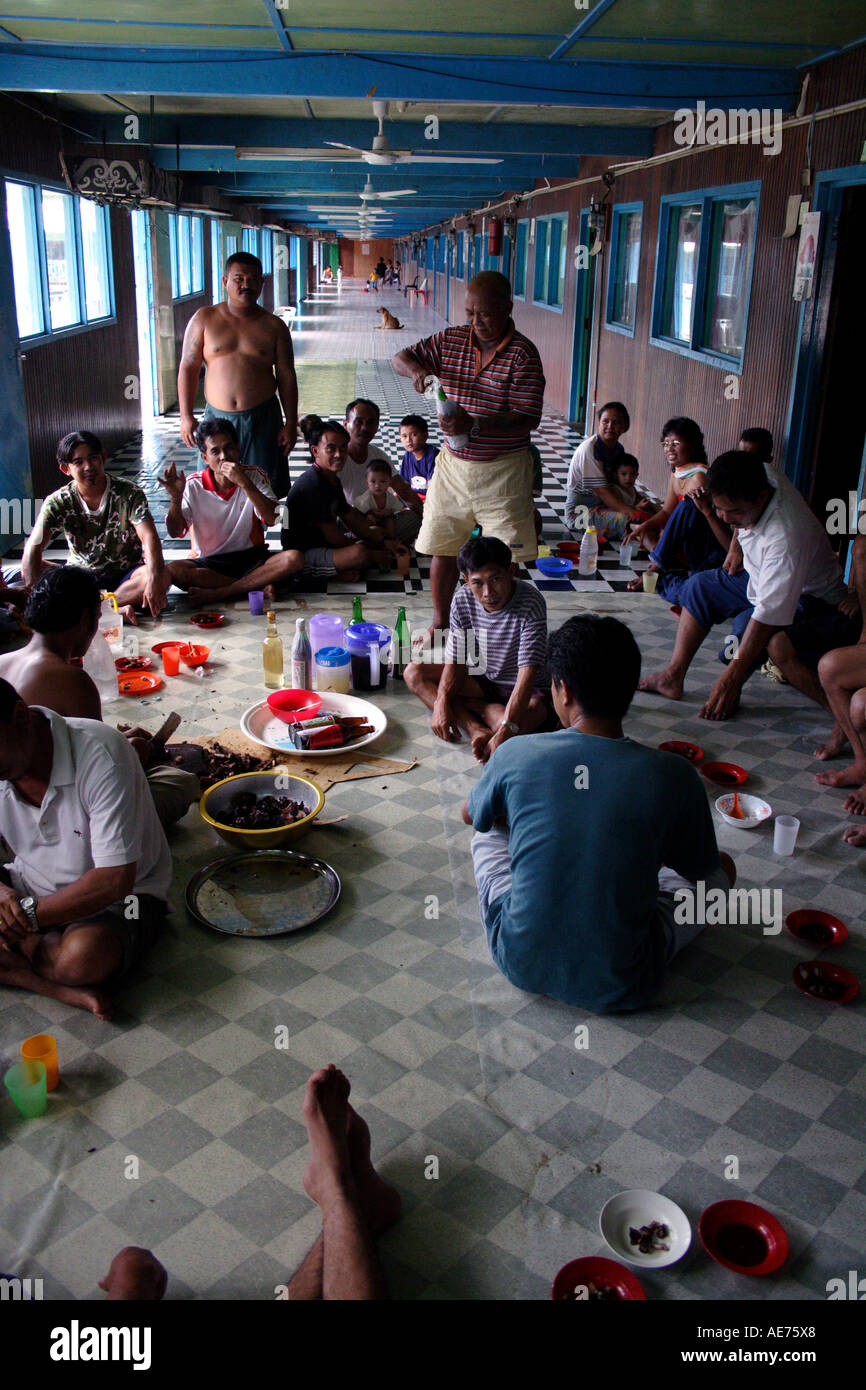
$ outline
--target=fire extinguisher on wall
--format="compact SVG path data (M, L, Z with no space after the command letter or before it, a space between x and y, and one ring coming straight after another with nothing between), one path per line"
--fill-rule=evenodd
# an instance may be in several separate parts
M498 218L493 217L489 219L488 228L488 254L490 257L499 256L502 250L502 221Z

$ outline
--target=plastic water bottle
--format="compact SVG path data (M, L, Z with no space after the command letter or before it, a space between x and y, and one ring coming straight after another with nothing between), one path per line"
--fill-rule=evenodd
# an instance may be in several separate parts
M82 664L84 669L94 682L99 692L100 700L103 705L119 698L119 690L115 663L107 641L102 632L97 630L83 658Z
M459 450L465 448L469 440L469 434L453 435L449 427L449 421L456 413L458 408L457 403L450 401L440 383L437 394L437 412L441 429L447 440L450 447Z
M596 574L598 558L598 542L596 528L591 526L587 528L581 541L578 570L579 576L591 577Z

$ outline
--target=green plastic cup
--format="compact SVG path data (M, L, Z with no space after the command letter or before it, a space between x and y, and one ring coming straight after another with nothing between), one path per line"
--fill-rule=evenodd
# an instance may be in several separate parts
M20 1114L26 1118L34 1118L44 1113L47 1107L47 1073L45 1063L37 1059L26 1059L15 1064L6 1071L4 1081L7 1089Z

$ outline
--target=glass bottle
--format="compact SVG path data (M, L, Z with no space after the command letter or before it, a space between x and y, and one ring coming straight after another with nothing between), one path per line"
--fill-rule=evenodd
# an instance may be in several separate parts
M276 628L276 612L272 610L267 612L267 627L263 647L264 685L270 689L281 689L283 680L283 645Z
M291 651L291 688L297 690L312 690L312 647L306 630L306 618L297 618L296 623L296 630Z
M400 606L392 639L390 674L396 679L403 679L405 668L411 661L411 632L404 606Z
M352 618L352 623L360 623L364 621L361 596L356 594L353 599Z

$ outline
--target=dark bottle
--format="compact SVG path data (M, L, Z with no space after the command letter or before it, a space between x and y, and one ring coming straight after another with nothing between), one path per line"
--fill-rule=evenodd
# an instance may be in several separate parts
M392 639L390 674L396 679L403 679L405 668L411 661L411 633L404 606L400 606Z

